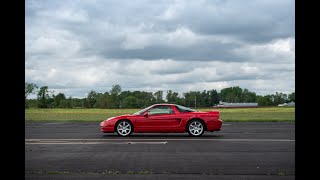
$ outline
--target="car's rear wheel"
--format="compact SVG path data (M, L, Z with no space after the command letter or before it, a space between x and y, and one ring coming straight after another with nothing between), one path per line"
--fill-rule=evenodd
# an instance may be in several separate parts
M191 120L188 125L187 128L188 133L192 136L201 136L204 132L204 127L203 123L199 120Z
M118 122L116 126L116 131L118 135L123 136L127 136L131 134L133 129L133 128L130 122L126 120L122 120Z

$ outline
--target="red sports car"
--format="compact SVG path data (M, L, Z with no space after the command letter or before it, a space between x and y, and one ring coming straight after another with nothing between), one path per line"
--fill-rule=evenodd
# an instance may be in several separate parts
M105 133L110 133L117 132L118 135L123 136L129 136L132 132L137 133L179 133L188 132L192 136L201 136L206 130L211 132L220 130L222 125L222 120L218 118L220 118L220 111L199 112L195 110L179 105L172 104L155 104L130 115L123 115L115 117L108 118L100 123L101 131Z

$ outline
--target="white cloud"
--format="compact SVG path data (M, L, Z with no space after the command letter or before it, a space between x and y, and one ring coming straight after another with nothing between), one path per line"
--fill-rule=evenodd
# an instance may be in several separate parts
M80 9L74 10L76 9L65 9L61 8L63 9L55 9L43 11L39 11L38 14L38 16L40 16L44 18L56 19L62 21L71 22L84 23L88 21L89 21L88 15L86 12L86 11Z
M295 63L294 12L294 1L249 1L245 3L236 1L159 1L152 3L112 1L26 1L26 55L25 69L26 81L35 83L40 86L46 85L58 92L65 92L67 96L84 97L90 89L102 92L109 91L114 84L120 84L123 90L165 91L170 89L182 93L187 91L216 89L220 90L225 87L238 86L263 94L278 92L292 92L295 88Z
M294 62L295 56L295 39L291 38L287 38L285 39L281 39L273 40L270 42L263 44L248 44L238 48L235 48L233 51L235 54L243 57L247 57L249 62L250 61L263 62L286 63L290 63Z
M175 31L164 33L145 33L140 31L138 32L128 33L125 37L125 41L121 44L124 49L142 49L148 46L155 45L159 45L173 47L186 47L192 45L205 39L202 36L194 34L192 31L185 27L180 27L176 29L175 30Z
M172 3L168 5L164 11L158 16L156 17L159 18L161 20L173 20L177 18L178 18L180 12L184 10L185 6L186 3L184 1L178 0L174 0L176 1L172 1Z
M254 66L249 66L248 63L246 63L240 66L241 70L243 70L243 72L248 73L256 73L260 70L256 67Z
M38 56L44 54L48 57L52 56L65 57L71 56L77 53L81 46L80 42L76 40L76 36L66 30L56 29L48 27L44 27L40 26L41 27L33 27L29 29L27 27L26 34L26 48L27 58L30 58L34 56Z
M168 44L176 45L181 46L185 46L193 44L199 39L199 36L196 36L192 31L187 28L183 27L177 28L174 32L170 33L167 34L166 37Z

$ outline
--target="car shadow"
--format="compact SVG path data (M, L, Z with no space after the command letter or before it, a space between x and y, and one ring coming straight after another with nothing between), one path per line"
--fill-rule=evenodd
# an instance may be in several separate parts
M133 133L129 136L125 137L120 136L115 133L107 133L103 135L103 137L110 138L110 137L114 138L129 139L134 139L157 138L161 139L170 138L189 139L200 139L198 138L205 139L220 138L224 136L221 134L208 134L204 133L203 135L199 137L195 137L191 136L188 134L175 134L169 133L171 134L163 133Z

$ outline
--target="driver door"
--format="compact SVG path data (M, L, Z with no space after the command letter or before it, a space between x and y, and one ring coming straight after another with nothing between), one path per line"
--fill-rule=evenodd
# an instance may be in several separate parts
M181 118L177 117L180 115L176 115L174 110L172 109L171 105L158 105L160 106L156 106L148 110L148 116L144 118L148 118L144 121L146 122L146 126L145 128L155 132L168 132L177 127L178 127L181 121Z

